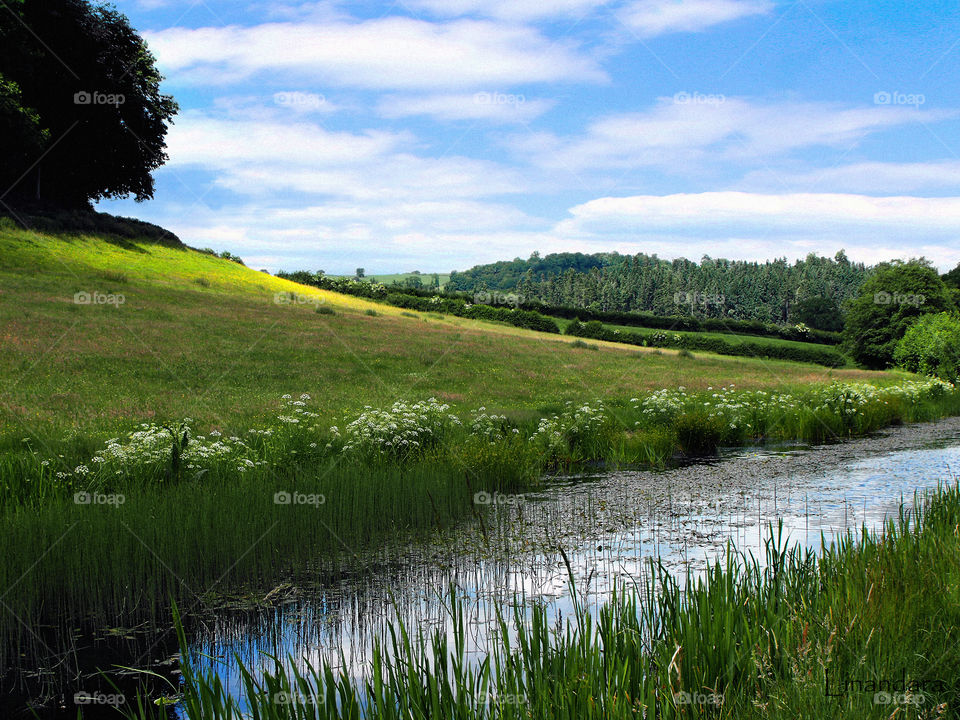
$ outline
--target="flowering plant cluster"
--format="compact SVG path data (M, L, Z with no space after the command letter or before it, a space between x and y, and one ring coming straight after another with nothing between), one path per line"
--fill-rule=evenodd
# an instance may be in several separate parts
M206 435L195 433L192 419L186 418L176 427L144 423L122 438L112 438L92 458L72 469L54 470L63 463L48 459L39 461L40 475L68 484L106 484L112 477L125 475L162 478L177 477L198 479L211 470L231 474L292 461L308 462L335 453L370 460L405 461L439 445L454 432L490 444L525 435L503 415L487 412L483 406L474 411L466 427L448 405L433 398L417 402L396 402L388 409L366 408L343 427L321 428L318 414L309 408L310 395L284 395L273 426L245 431L243 438L213 430ZM866 415L879 409L881 418L894 405L913 405L959 392L953 384L933 378L883 386L860 383L841 383L803 388L792 392L742 391L731 385L694 393L683 387L659 390L630 400L635 427L656 425L676 427L679 433L712 433L724 442L735 442L749 436L762 437L779 424L788 436L806 423L835 432L859 431L877 426ZM602 403L567 403L563 411L541 420L527 441L545 456L604 457L603 440L614 427L615 414L608 412Z
M335 425L329 429L333 437L332 446L338 446L343 452L367 456L391 455L402 459L438 443L448 431L461 425L459 418L448 412L449 405L440 403L435 397L416 403L396 402L389 410L375 409L367 405L361 415L346 426L343 432Z
M570 448L582 446L598 436L603 429L609 425L610 420L602 403L598 403L594 406L567 402L563 412L541 420L536 430L529 440L550 454Z

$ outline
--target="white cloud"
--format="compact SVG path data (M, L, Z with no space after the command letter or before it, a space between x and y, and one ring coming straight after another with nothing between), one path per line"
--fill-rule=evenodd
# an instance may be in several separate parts
M166 172L199 168L214 173L216 185L248 198L278 195L287 203L297 202L289 194L332 196L366 202L420 199L475 198L535 191L545 183L492 161L452 155L437 158L417 156L407 149L417 143L410 133L364 132L332 132L315 123L302 120L284 122L274 117L212 117L195 111L180 118L168 136L169 168Z
M628 4L618 12L619 18L628 28L641 37L648 38L669 33L682 32L701 32L716 25L751 16L766 15L773 9L774 4L768 0L638 0Z
M829 254L846 247L851 257L872 263L884 259L924 253L942 267L954 267L959 255L955 240L960 232L960 197L932 198L905 196L880 197L846 194L757 194L737 192L709 192L705 193L601 198L573 207L569 218L557 224L554 233L575 242L632 245L675 257L681 255L696 258L700 253L737 258L801 257L812 251Z
M421 115L427 115L442 121L479 120L496 123L523 123L531 121L546 112L554 105L553 101L532 98L528 99L524 94L493 92L481 92L470 94L453 94L422 96L392 96L381 99L379 111L382 116L393 119Z
M605 82L607 77L594 60L579 52L570 41L552 41L533 29L487 21L462 20L446 23L431 23L408 18L392 17L356 22L269 23L248 27L173 28L145 34L162 70L175 82L206 84L234 83L268 74L311 79L311 83L377 89L479 89L509 87L525 83L546 82Z
M563 16L581 17L595 8L609 4L609 0L406 0L406 5L414 9L424 10L441 17L458 17L468 15L475 15L513 21L528 21Z
M920 111L905 107L844 107L829 103L797 102L760 103L752 100L691 92L681 92L671 98L661 98L655 107L648 111L608 116L595 121L582 137L562 138L548 134L520 136L512 146L545 167L578 169L599 168L629 168L637 166L657 166L676 171L696 171L703 164L721 164L780 155L802 148L821 146L848 148L870 133L911 123L920 120L928 123L958 116L957 111Z
M172 127L167 139L170 166L199 165L212 169L231 168L243 163L260 162L270 164L278 173L293 165L312 163L319 167L350 165L380 157L409 139L409 135L376 131L363 133L331 132L311 122L282 122L278 120L240 120L213 118L198 112L182 115Z
M841 192L868 193L912 192L927 192L948 189L952 191L960 190L960 160L909 163L865 162L835 167L800 171L771 169L759 170L747 175L741 185L747 188L786 188L792 191Z

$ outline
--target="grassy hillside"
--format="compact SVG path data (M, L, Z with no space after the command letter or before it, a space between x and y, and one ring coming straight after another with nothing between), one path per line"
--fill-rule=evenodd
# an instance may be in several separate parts
M668 351L658 354L605 342L600 353L571 346L571 340L488 323L409 312L298 285L192 250L94 237L36 234L0 224L0 375L3 379L0 436L8 441L50 432L109 433L128 428L133 421L193 418L202 426L232 427L272 413L281 394L307 392L317 400L320 414L332 416L367 405L434 396L460 406L533 414L550 411L568 400L629 398L646 390L683 385L694 390L733 382L742 387L779 387L838 378L884 378L881 374L858 371L833 371L809 365L699 355L685 360ZM75 293L122 297L123 303L77 304ZM317 308L331 308L335 314L319 314Z

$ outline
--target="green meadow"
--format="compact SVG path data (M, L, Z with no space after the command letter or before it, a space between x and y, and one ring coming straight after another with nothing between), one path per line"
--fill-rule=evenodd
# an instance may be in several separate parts
M106 628L169 628L171 600L187 611L215 607L240 593L264 593L281 582L294 582L391 543L406 542L477 516L476 494L530 489L584 465L614 467L665 466L678 457L711 454L719 447L778 440L815 442L862 435L892 424L928 420L960 412L960 393L947 384L908 375L641 348L602 341L584 342L493 323L415 312L298 285L211 255L172 245L97 236L34 233L0 223L0 528L7 548L0 569L5 613L0 620L0 666L35 666L50 693L75 669L70 660L87 638Z
M811 365L697 354L695 359L602 342L604 352L590 353L571 346L569 339L482 322L410 312L285 281L203 253L160 245L79 236L41 235L17 229L0 224L0 372L3 378L3 404L0 408L0 441L7 447L35 433L47 443L78 435L110 436L136 422L187 417L220 429L268 417L281 394L309 392L326 416L406 398L433 397L463 405L532 416L554 410L569 400L626 398L664 387L700 388L735 383L741 388L788 387L835 380L893 381L896 375L855 370L830 370ZM76 304L73 296L79 292L123 296L123 304ZM316 313L318 307L329 308L334 314Z

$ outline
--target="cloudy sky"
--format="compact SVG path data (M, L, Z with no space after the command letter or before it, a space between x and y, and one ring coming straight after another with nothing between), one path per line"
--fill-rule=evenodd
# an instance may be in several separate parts
M484 262L558 251L656 253L663 257L793 258L845 249L850 257L867 261L924 254L945 271L960 261L960 6L953 0L440 0L289 2L264 0L121 0L116 5L146 37L182 110L168 137L170 162L158 172L155 200L102 202L101 210L144 218L174 230L188 244L235 252L256 268L337 272L448 271Z

